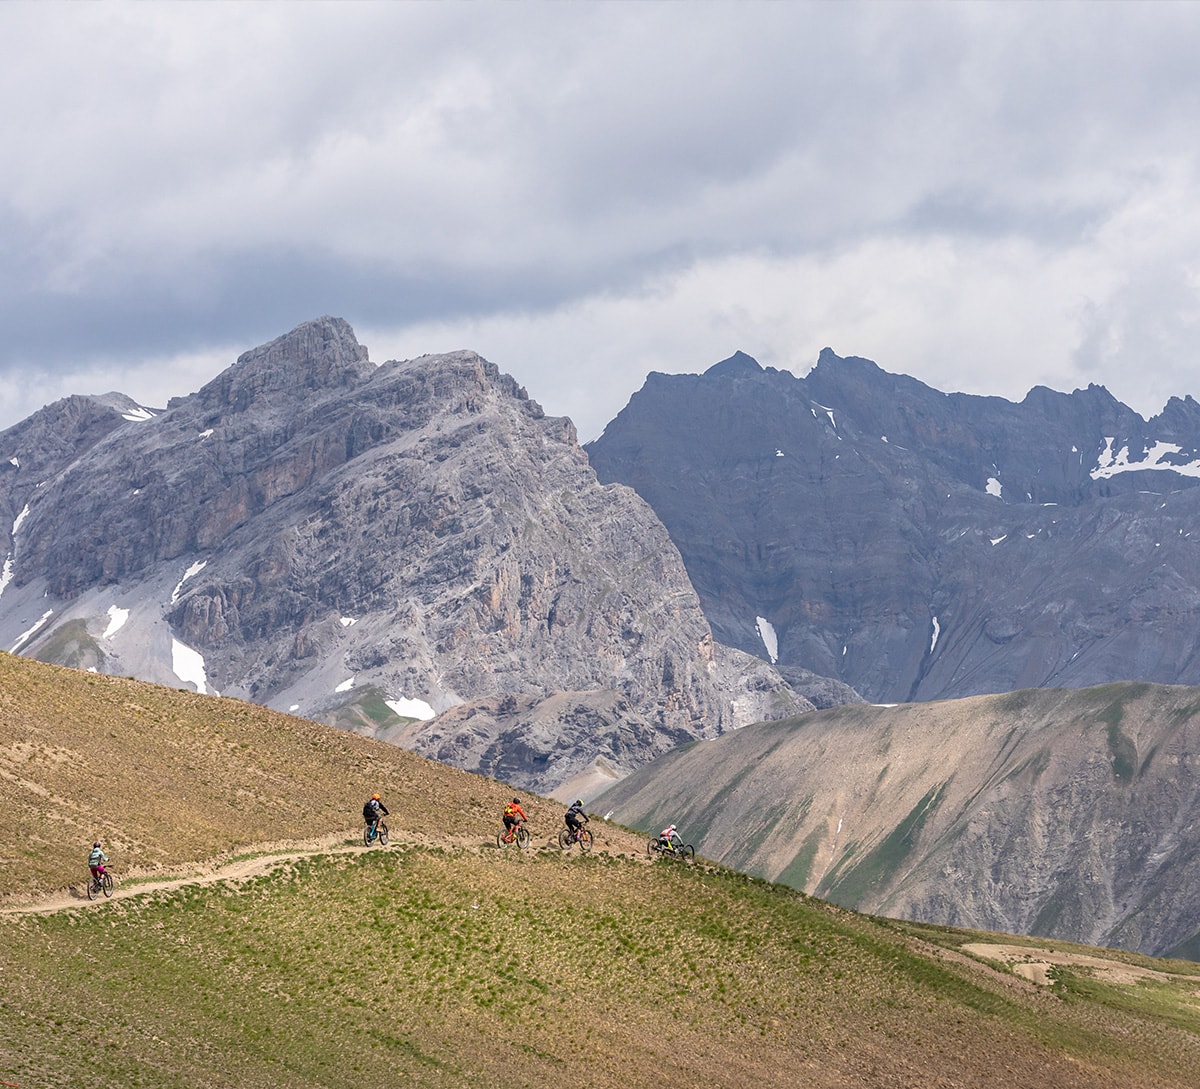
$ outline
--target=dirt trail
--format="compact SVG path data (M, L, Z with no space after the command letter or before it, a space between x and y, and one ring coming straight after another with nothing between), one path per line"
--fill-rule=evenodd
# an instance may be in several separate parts
M360 836L343 830L317 838L298 841L273 841L247 846L233 860L196 863L185 872L161 873L151 876L134 873L123 877L128 886L122 888L122 875L115 869L111 870L116 881L113 899L188 886L200 886L247 880L301 859L318 855L351 854L372 850L390 850L396 847L436 847L480 853L495 846L494 842L465 840L461 837L429 834L412 830L391 829L389 847L365 847ZM83 884L32 901L0 907L0 915L34 915L101 906L106 899L89 900ZM594 852L637 855L614 844L610 846L598 843ZM555 841L535 838L529 850L559 849Z

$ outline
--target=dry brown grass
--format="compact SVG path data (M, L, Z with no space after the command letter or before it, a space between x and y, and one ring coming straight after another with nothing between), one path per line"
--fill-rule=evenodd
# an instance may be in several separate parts
M122 883L112 901L42 913L0 913L0 1080L28 1087L104 1084L187 1087L506 1086L671 1087L681 1086L958 1087L1021 1089L1190 1089L1200 1062L1200 1014L1162 996L1141 1005L1080 989L1047 990L961 954L956 941L872 920L706 864L647 863L641 837L595 822L600 848L589 858L549 847L562 807L532 798L536 849L522 854L491 845L508 788L351 735L248 705L0 657L0 829L10 853L3 886L13 901L62 889L81 875L86 847L96 833L109 842ZM260 855L278 840L277 866L235 865L216 883L161 887L129 880L134 874L206 868L240 853ZM390 850L355 848L362 797L374 788L386 795L397 836Z
M0 895L27 897L68 887L82 878L89 845L99 837L122 878L205 862L269 842L313 839L344 829L349 839L360 835L362 802L374 791L382 793L395 828L457 830L478 841L493 835L510 787L432 762L398 748L242 702L52 666L0 653ZM543 838L557 834L562 808L521 793L531 804L531 829Z

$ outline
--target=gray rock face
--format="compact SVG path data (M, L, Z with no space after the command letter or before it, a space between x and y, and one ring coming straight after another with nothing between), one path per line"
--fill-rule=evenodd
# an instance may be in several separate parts
M1200 684L1200 552L1195 535L1200 508L1200 404L1176 399L1148 423L1096 385L1067 395L1038 387L1018 405L998 398L948 395L858 358L841 359L827 349L806 379L763 367L741 352L700 375L653 375L588 451L601 480L627 483L652 505L679 547L718 642L839 680L876 701L928 700L1039 686L1082 686L1120 679Z
M617 820L653 833L670 819L706 857L866 912L963 927L1046 936L1161 955L1200 956L1200 689L1139 684L1115 684L1080 690L1038 690L898 707L842 706L794 720L754 726L708 743L681 748L634 772L595 800Z
M454 741L450 725L405 734L422 751L457 754L465 767L544 788L582 772L601 757L624 771L679 739L714 735L752 720L768 702L781 715L812 707L772 671L738 674L712 637L677 551L654 514L629 488L599 485L568 419L547 417L514 381L472 352L372 365L346 322L326 317L246 354L204 388L153 416L82 401L44 410L75 422L50 455L31 421L0 435L0 460L15 462L0 482L8 507L9 583L0 593L0 636L22 653L53 658L65 652L64 626L73 622L71 649L101 669L243 697L367 732L389 735L470 701L520 697L530 714L495 716L488 745ZM515 737L546 699L557 693L609 692L604 729L554 740L554 773L547 773L539 742ZM638 731L636 743L616 744L610 731Z

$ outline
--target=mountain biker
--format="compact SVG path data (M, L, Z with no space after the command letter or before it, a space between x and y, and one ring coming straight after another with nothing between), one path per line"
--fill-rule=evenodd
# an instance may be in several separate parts
M564 820L574 839L578 839L579 831L583 824L588 823L588 818L583 811L583 801L578 799L567 809L564 815Z
M100 841L95 841L88 857L88 864L93 880L97 881L102 877L105 872L105 865L109 860L102 848Z
M663 829L659 834L658 843L660 849L666 850L674 852L676 849L676 843L678 836L676 825L672 823Z
M375 826L383 816L388 815L389 811L382 802L379 794L375 792L363 807L363 814L364 820L369 827Z
M506 839L511 840L517 826L523 821L527 821L528 817L522 807L519 798L514 797L505 807L503 817L506 833Z

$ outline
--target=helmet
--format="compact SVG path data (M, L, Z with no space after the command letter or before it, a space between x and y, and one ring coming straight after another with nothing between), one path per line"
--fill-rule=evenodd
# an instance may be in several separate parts
M519 798L514 797L512 800L512 803L517 805L521 804Z
M576 806L577 806L581 807L583 804L582 800L578 799L573 803L575 807Z
M93 845L95 847L101 847L101 842L99 841L95 841Z
M381 800L380 794L376 793L371 796L371 800L375 800L376 801Z

